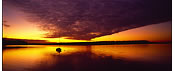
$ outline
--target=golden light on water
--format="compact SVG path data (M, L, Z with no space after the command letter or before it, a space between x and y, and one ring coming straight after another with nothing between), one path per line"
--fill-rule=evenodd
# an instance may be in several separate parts
M66 55L71 54L77 52L81 52L86 51L84 50L86 49L81 46L70 46L72 47L63 46L59 47L61 46L56 46L52 45L54 46L36 45L9 45L6 47L10 47L8 48L12 47L12 49L4 50L3 53L3 63L5 64L4 67L7 63L7 65L10 64L19 64L19 66L30 67L37 65L38 62L45 61L50 61L51 64L55 62L52 62L53 59L52 56L49 56L53 54L54 55ZM60 52L59 54L56 50L56 48L61 48L62 50L61 54ZM23 48L13 49L13 47L29 47L27 48Z
M172 56L168 53L172 51L168 49L170 48L165 48L167 47L171 47L171 45L161 45L157 44L159 45L146 44L142 44L140 45L102 45L92 46L92 52L98 55L111 56L114 58L118 59L119 58L124 58L132 60L143 61L158 61L165 56L168 55L167 57L171 57ZM168 50L168 51L165 52L165 50ZM162 61L163 60L165 59L162 59ZM158 58L159 60L157 60Z
M155 63L162 64L168 62L168 64L171 60L171 44L137 44L135 45L102 45L82 46L78 46L74 45L74 46L69 45L65 46L61 45L7 45L7 48L3 50L3 69L6 70L15 70L20 71L18 70L37 69L45 69L45 67L52 67L50 68L55 67L57 68L57 65L64 65L64 67L74 67L79 68L82 66L78 66L84 64L84 62L93 62L94 64L98 64L99 60L102 64L105 59L109 59L109 61L114 60L130 61L132 62L133 61L147 63ZM60 53L56 51L57 48L61 48L61 52ZM19 48L14 48L14 47L18 47ZM59 66L59 68L63 68L61 67ZM69 65L71 66L66 66Z
M29 47L27 48L21 48L4 50L3 53L3 62L5 63L9 63L14 62L14 65L16 61L22 62L20 61L25 61L24 63L28 62L32 64L33 63L42 60L53 59L49 56L52 55L68 55L73 54L79 52L89 52L95 54L99 56L111 56L114 58L123 58L133 60L153 61L159 61L155 59L163 60L165 60L160 58L167 58L164 56L169 55L169 56L166 57L171 57L171 55L168 54L171 53L171 45L165 45L161 44L155 45L149 44L145 44L141 45L104 45L86 46L67 46L49 45L9 45L6 47ZM58 53L56 50L56 48L61 48L61 53Z
M3 67L3 71L171 71L172 67L172 30L171 11L170 7L172 2L168 1L148 1L144 0L140 1L136 0L131 1L129 0L124 1L120 0L115 1L115 0L104 1L98 0L79 0L75 1L61 0L52 0L54 1L46 0L3 0L3 30L2 45ZM85 43L74 43L72 42L87 42ZM104 41L106 42L99 42Z

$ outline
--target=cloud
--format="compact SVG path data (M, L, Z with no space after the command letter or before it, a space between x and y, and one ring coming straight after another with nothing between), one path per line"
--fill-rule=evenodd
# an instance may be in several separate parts
M5 23L8 21L3 21L3 26L8 27L9 27L11 26Z
M3 26L8 27L9 27L11 26L7 24L3 24Z
M28 14L27 18L28 17L30 21L37 22L41 22L41 27L43 30L50 31L50 34L47 35L48 38L67 37L74 39L83 39L88 40L97 37L108 35L126 30L143 26L162 22L171 20L171 0L4 0L3 4L4 3L10 4L15 6L18 8L22 11Z

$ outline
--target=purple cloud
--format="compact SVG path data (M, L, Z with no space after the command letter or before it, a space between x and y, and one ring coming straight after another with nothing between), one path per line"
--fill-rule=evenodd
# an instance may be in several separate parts
M28 17L30 21L34 21L41 22L41 27L43 30L50 31L50 34L47 35L48 38L67 37L74 39L81 39L88 40L97 37L108 35L126 30L143 26L147 25L154 24L171 20L171 0L5 0L2 2L7 3L13 5L20 9L22 11L28 14Z

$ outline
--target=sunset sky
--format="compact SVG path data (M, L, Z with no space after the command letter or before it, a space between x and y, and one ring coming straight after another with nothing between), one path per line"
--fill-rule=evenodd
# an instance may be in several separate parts
M130 10L130 1L126 2L128 6L122 6L126 4L125 3L121 3L122 8L118 7L117 8L119 9L109 12L111 11L113 6L111 5L110 9L106 9L109 7L104 5L104 9L99 8L99 10L96 10L92 8L94 7L86 8L90 10L87 12L83 9L87 7L84 4L81 8L74 6L79 10L74 10L74 8L70 7L72 5L74 5L74 2L70 3L70 5L70 6L63 4L66 10L62 10L63 8L58 7L61 11L60 12L55 9L55 7L53 7L49 4L55 5L59 4L60 3L55 0L52 2L46 3L41 0L39 1L29 0L25 0L31 2L27 2L20 0L8 0L4 2L3 3L3 38L27 39L40 40L46 40L50 42L76 42L99 41L120 41L137 40L160 41L171 41L171 31L172 27L171 16L167 13L171 13L169 9L166 8L170 6L166 6L168 2L163 3L166 5L164 7L160 6L162 2L158 3L158 6L151 4L150 8L154 8L152 9L147 9L146 4L141 7L142 8L138 8L136 7L140 5L139 4L135 6L131 5L134 10ZM87 6L92 6L97 7L92 4L95 2L88 2ZM80 11L85 13L79 14L82 15L82 19L76 16L77 14L78 16ZM99 11L103 11L101 12L95 16L89 16L89 15L93 15L99 12ZM80 2L80 6L85 2ZM129 11L125 13L120 13L124 11ZM36 6L40 5L36 8L32 6ZM108 17L112 15L114 15L114 17ZM55 4L54 1L58 2ZM160 8L158 7L162 8L164 9L158 9ZM120 14L115 14L115 13L119 13ZM65 2L65 3L69 3L69 2ZM79 4L79 2L75 3ZM155 8L157 10L153 10ZM88 16L84 16L84 15L88 15ZM132 2L137 1L135 0ZM122 14L119 16L117 15ZM111 0L112 3L113 0ZM98 1L100 0L95 0ZM100 2L99 5L101 4ZM29 8L31 9L26 9ZM62 17L57 17L60 16Z

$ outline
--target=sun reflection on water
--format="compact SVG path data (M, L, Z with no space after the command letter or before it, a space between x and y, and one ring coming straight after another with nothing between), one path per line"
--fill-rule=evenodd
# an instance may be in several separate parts
M11 69L9 70L18 71L22 69L24 69L25 70L29 68L30 69L35 68L39 66L43 65L43 63L47 65L46 67L55 65L57 62L59 65L60 61L61 63L66 61L67 62L73 63L73 65L80 65L78 64L82 62L81 61L85 62L89 60L89 61L93 62L93 60L101 59L102 58L112 58L113 60L118 59L134 61L151 62L158 62L160 63L169 61L170 63L171 61L171 45L167 44L141 44L139 45L95 45L89 46L91 45L85 46L70 46L56 45L9 45L5 46L8 48L4 49L3 50L3 69L6 70ZM58 48L62 49L60 53L55 50ZM96 61L98 62L100 60Z

